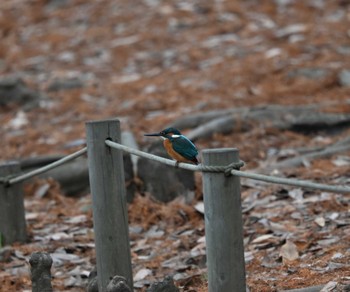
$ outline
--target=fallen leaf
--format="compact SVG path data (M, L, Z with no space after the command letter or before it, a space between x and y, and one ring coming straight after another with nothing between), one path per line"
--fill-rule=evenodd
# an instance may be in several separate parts
M254 243L260 243L266 241L268 241L270 239L276 237L272 234L264 234L266 235L262 235L256 238L251 242Z
M79 256L72 254L66 254L56 253L52 253L54 254L50 254L50 255L52 258L61 260L66 261L78 260L79 258Z
M194 207L196 211L197 211L202 214L204 214L204 204L203 202L199 202L197 203L196 203Z
M322 246L328 246L334 243L339 241L339 237L338 236L334 236L334 237L327 238L320 240L317 241L318 244Z
M145 237L152 238L156 238L160 237L164 235L164 231L159 229L160 228L156 225L152 226L145 234Z
M34 196L37 198L41 198L45 196L48 192L48 191L50 188L50 184L46 183L42 185L35 191Z
M297 247L292 241L288 240L287 240L285 244L281 247L280 254L280 256L284 259L282 260L293 261L299 258L299 254L297 248Z
M342 253L338 252L336 253L332 256L332 259L340 259L344 257L344 255Z
M288 192L288 195L292 198L297 201L302 201L303 199L303 195L304 193L302 189L298 188L294 189L293 189Z
M64 221L67 223L74 224L81 223L87 221L87 216L85 215L76 215L78 216L74 216L69 218Z
M338 156L336 159L332 160L332 162L334 165L339 167L349 165L350 163L350 157L346 156Z
M15 130L17 130L28 124L28 120L27 115L24 111L20 110L22 111L17 112L16 116L11 120L9 121L5 127L8 128Z
M70 238L71 236L64 232L57 232L57 233L50 235L47 237L55 241L61 240L64 239Z
M314 221L318 226L323 227L325 226L325 218L321 217L317 217Z
M133 281L134 279L135 283L137 281L139 281L143 279L152 274L152 270L145 268L141 269L135 274Z

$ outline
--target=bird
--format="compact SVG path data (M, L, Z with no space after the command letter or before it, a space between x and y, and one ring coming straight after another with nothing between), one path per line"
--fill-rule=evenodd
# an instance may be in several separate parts
M158 133L143 134L146 136L156 136L160 137L164 140L163 143L164 147L171 158L172 157L176 162L176 167L181 162L195 164L200 164L197 158L198 154L198 151L196 147L186 136L182 135L180 131L175 128L171 127L165 129Z

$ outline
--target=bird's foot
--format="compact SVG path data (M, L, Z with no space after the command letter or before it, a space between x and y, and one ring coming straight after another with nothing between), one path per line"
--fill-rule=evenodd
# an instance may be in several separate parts
M179 168L179 163L181 162L177 161L176 160L175 167L175 168Z

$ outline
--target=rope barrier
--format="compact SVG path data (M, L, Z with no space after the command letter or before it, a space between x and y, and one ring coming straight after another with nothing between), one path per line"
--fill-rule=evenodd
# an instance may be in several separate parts
M175 161L161 157L128 147L118 143L108 140L104 141L109 147L124 151L134 155L153 160L171 166L189 170L194 171L201 171L224 172L228 170L233 175L241 177L277 184L281 184L319 190L324 191L339 193L350 194L350 187L346 186L333 186L302 180L291 179L258 174L240 171L239 167L243 166L243 162L241 162L232 166L231 164L227 166L222 167L212 166L194 165L185 163L178 163Z
M104 141L109 147L124 151L128 153L149 159L171 166L192 171L211 172L222 172L226 175L233 175L245 178L262 181L270 183L287 185L322 190L320 191L325 191L339 193L350 193L350 187L346 186L336 186L328 185L302 180L284 178L246 172L240 171L240 167L244 166L244 162L232 163L227 166L215 166L195 165L184 163L177 163L176 161L172 160L131 148L109 140ZM84 148L64 157L52 163L40 168L21 175L0 178L0 183L7 186L21 182L37 175L48 171L76 158L86 153L88 148Z
M66 156L61 159L58 160L45 166L21 175L12 176L1 178L0 179L0 183L5 185L6 186L7 186L24 181L37 175L48 171L74 159L86 153L87 152L87 148L86 147Z

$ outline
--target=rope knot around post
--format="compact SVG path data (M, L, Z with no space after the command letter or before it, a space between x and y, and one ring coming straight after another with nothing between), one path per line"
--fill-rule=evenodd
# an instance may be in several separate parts
M238 162L233 162L226 166L225 170L224 171L225 176L231 176L232 174L231 170L241 170L239 169L245 165L245 162L241 160Z
M225 176L229 176L232 175L231 171L234 170L238 170L245 165L244 161L240 160L239 162L233 162L225 166L216 166L204 165L200 165L200 170L203 172L214 172L219 173L221 172L225 174Z

